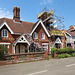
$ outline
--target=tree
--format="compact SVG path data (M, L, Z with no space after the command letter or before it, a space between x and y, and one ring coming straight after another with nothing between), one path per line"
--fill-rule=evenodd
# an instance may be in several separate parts
M0 60L5 60L5 54L9 53L8 52L8 48L6 46L0 45Z

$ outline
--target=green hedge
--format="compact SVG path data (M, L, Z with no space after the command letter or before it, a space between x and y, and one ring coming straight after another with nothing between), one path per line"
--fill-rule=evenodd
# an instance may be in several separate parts
M74 57L75 57L75 53L72 53L71 56Z
M67 58L71 56L72 55L66 54L60 54L56 57L59 58Z
M54 48L51 49L51 54L55 53L60 54L65 54L63 53L72 54L74 51L75 53L75 50L70 48L70 47L65 48L61 49L58 49L54 47Z

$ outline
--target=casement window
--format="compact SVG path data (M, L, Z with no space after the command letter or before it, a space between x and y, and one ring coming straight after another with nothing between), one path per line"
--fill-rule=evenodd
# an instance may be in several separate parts
M8 31L5 29L3 29L2 32L2 37L8 37Z
M47 50L48 48L48 43L42 43L43 49L43 50Z
M6 44L2 45L5 46L8 48L9 48L9 45L4 45Z
M33 38L34 39L38 39L37 33L35 32L34 31Z
M41 39L45 39L45 34L43 32L41 35Z

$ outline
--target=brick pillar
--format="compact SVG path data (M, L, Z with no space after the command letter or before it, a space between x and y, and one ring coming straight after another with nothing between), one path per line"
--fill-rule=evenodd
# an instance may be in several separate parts
M18 59L17 56L14 56L14 59L17 60Z
M55 54L54 52L54 58L58 57L57 56L56 52Z
M46 51L44 55L45 58L48 58L48 51Z
M33 58L33 54L31 54L31 58Z

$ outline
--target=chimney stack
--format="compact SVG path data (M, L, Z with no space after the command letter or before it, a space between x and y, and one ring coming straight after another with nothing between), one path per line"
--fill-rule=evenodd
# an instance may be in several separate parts
M13 17L13 20L16 22L20 22L20 8L15 6L13 10L13 15L14 13Z

